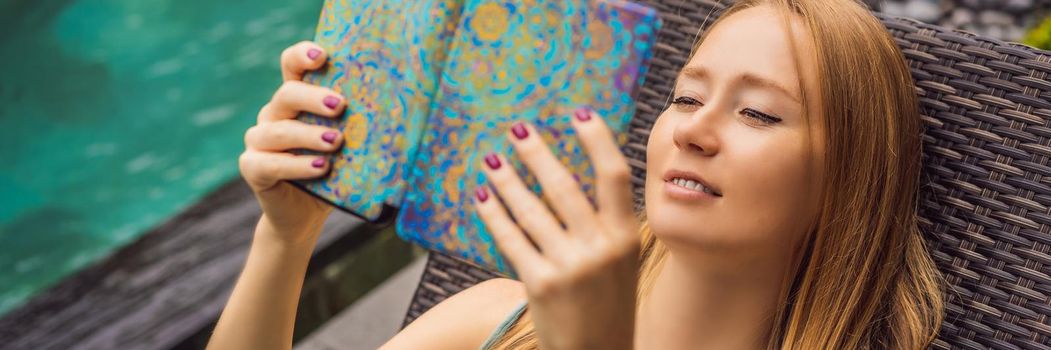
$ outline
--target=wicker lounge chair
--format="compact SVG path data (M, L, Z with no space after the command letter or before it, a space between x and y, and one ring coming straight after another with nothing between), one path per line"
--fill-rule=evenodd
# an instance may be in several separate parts
M921 225L935 259L950 284L946 316L939 339L931 347L937 349L1051 349L1051 189L1051 52L904 19L878 15L897 41L911 67L925 125L923 191L921 195ZM654 120L663 109L676 76L687 57L695 36L707 17L715 18L726 5L706 0L655 0L643 2L659 10L664 24L631 127L630 142L624 150L631 160L637 202L642 199L646 138ZM449 295L496 275L452 257L432 252L405 320L405 325Z

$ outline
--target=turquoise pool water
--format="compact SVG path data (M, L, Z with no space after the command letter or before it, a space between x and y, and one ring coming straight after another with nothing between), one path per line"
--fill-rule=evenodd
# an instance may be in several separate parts
M280 83L278 56L283 47L312 37L322 1L86 0L79 1L15 0L0 4L0 111L0 248L0 313L6 312L63 277L103 257L189 205L219 185L237 176L237 158L243 147L242 132L254 122L255 113Z

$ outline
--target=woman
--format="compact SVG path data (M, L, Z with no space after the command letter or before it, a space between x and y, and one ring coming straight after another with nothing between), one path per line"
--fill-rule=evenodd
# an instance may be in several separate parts
M862 5L850 0L739 0L704 35L677 79L672 102L653 126L648 145L644 221L632 213L628 167L601 119L583 109L572 122L596 169L598 198L592 207L565 171L528 124L515 125L508 133L517 157L539 178L550 207L523 186L503 154L485 156L490 187L477 189L473 206L520 275L522 282L500 279L481 283L434 307L384 345L384 349L470 349L474 348L557 349L736 349L759 348L824 349L921 349L935 338L942 316L942 284L917 228L917 197L920 166L920 120L909 72L899 50L884 28ZM340 133L291 120L301 110L335 117L344 104L335 92L298 82L303 71L319 67L325 59L317 45L302 42L286 51L281 60L286 83L260 112L260 124L248 130L241 169L264 209L247 264L209 345L218 348L289 348L296 302L310 250L329 208L279 180L317 177L325 172L324 160L282 153L289 148L337 149Z

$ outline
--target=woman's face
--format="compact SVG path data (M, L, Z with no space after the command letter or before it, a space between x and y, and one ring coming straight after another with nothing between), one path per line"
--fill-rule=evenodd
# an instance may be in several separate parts
M655 235L672 249L722 253L767 255L793 246L817 216L823 143L817 115L811 115L809 125L803 111L801 84L811 101L818 95L814 59L802 53L814 53L805 24L793 15L790 21L793 31L789 34L779 11L766 5L738 11L715 26L681 72L672 98L673 104L661 114L651 132L647 152L646 206L648 221ZM799 56L793 55L789 35L794 38ZM797 71L793 57L798 60L802 71ZM696 183L704 184L708 189L699 188Z

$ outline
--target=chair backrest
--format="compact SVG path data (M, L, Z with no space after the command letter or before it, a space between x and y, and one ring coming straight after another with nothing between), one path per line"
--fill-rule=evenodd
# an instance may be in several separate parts
M924 191L922 195L921 224L933 255L950 286L945 322L934 349L1049 349L1051 339L1051 166L1051 52L930 25L907 19L890 18L877 14L900 46L912 70L924 123ZM665 107L675 79L687 59L697 34L733 1L687 0L643 0L660 12L663 24L631 127L629 142L624 151L632 165L636 202L641 203L645 172L645 145L654 120ZM477 282L497 275L433 252L406 320L406 324L441 299Z

